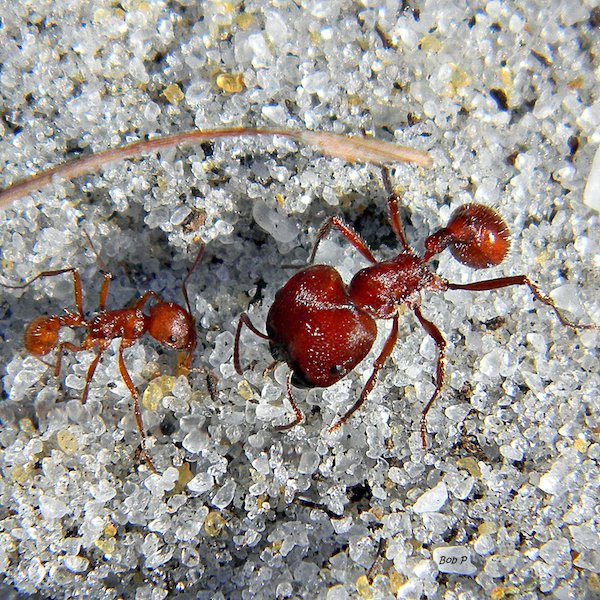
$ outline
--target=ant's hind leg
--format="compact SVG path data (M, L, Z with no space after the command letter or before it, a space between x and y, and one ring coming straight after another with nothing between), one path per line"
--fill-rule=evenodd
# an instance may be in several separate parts
M434 341L438 349L438 358L436 370L435 385L435 389L430 399L426 405L422 413L420 426L422 445L424 450L427 446L426 438L427 432L427 416L429 411L440 394L444 384L445 374L445 366L446 362L445 355L446 341L437 326L423 316L419 307L413 309L418 320L427 333Z
M328 429L330 433L334 431L344 424L363 404L374 387L376 383L379 373L392 352L396 344L398 336L398 324L399 318L397 313L393 318L392 327L390 333L379 356L375 359L373 370L358 399L352 407L337 421Z

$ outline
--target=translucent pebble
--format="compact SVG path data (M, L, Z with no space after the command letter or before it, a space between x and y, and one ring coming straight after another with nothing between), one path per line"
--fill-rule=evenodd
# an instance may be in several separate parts
M526 337L528 343L533 347L536 352L541 355L545 355L547 351L547 343L545 338L542 334L538 333L528 333Z
M588 206L599 212L600 212L600 146L598 146L595 153L583 193L583 202Z
M287 598L292 596L293 592L293 587L290 582L286 581L287 582L282 582L277 585L275 596L278 598Z
M102 502L106 502L110 500L115 497L116 493L114 486L110 484L109 480L102 480L96 485L92 484L89 488L90 493L97 501Z
M494 536L490 534L482 534L474 541L473 547L476 553L483 556L489 554L493 552L496 546Z
M63 563L68 570L77 573L86 571L89 565L89 560L84 557L78 556L65 556L63 559Z
M252 54L252 65L255 67L264 67L268 65L272 59L272 55L267 44L263 33L256 33L248 36L247 41L247 46Z
M268 119L272 122L280 125L284 125L288 117L288 113L280 106L266 106L261 109L262 114Z
M320 463L321 458L319 454L313 450L309 449L302 453L298 466L298 472L301 473L310 475L316 471Z
M303 77L301 82L306 92L311 93L317 93L325 89L331 83L328 73L321 71L317 71L306 75Z
M204 523L204 527L206 532L209 536L214 537L218 535L221 531L225 524L225 520L219 512L215 511L210 511L206 517Z
M183 447L190 453L198 453L208 448L210 440L210 438L207 432L200 430L192 430L184 438L182 442Z
M41 495L39 499L39 507L43 517L46 519L58 519L64 516L68 512L68 508L66 504L60 500L52 496L46 495Z
M203 525L205 525L205 519L209 509L203 506L194 512L192 516L189 512L179 516L179 525L175 528L174 532L177 539L183 541L189 541L197 538Z
M586 524L581 525L573 525L569 526L569 530L573 539L576 543L576 547L582 547L589 550L600 549L600 533L592 527Z
M204 82L199 83L192 83L186 90L185 97L186 95L186 101L192 106L200 105L201 103L205 101L209 92L209 86Z
M253 217L256 222L260 227L273 236L274 239L280 242L288 243L296 239L299 230L293 220L286 216L279 214L276 210L271 208L263 201L258 199L254 202L252 211Z
M581 569L585 569L593 573L600 574L600 551L596 550L591 551L585 551L583 552L573 560L573 565Z
M440 482L435 487L421 495L413 505L412 510L417 513L436 512L441 509L448 499L448 492L446 484L444 482Z
M252 461L252 466L256 469L258 473L265 475L269 474L271 470L267 454L263 452L257 458Z
M237 485L234 479L229 479L217 492L213 497L211 503L216 507L222 509L226 508L232 501L234 497Z
M573 461L566 458L561 458L555 462L551 469L540 477L538 487L547 493L556 495L565 493L569 491L569 485L575 472L573 470L574 466Z
M209 357L210 364L215 367L219 367L229 359L232 353L234 338L232 332L223 332L216 337L213 350Z
M334 586L330 588L327 592L326 600L348 600L351 596L349 590L343 585L339 584Z
M47 572L46 568L37 557L31 560L31 561L27 570L27 574L28 578L34 585L38 585L43 580Z
M566 310L575 314L579 314L583 312L583 308L577 290L577 285L570 283L559 286L549 294L559 308Z
M77 438L68 430L61 430L57 432L57 444L65 454L70 455L74 454L78 449L78 445Z
M505 370L508 360L508 353L503 349L497 348L483 356L480 362L480 371L490 378L496 378Z
M521 461L523 457L523 452L521 449L513 447L512 445L505 444L500 447L500 453L507 459L513 461Z
M188 206L180 206L172 213L170 219L170 223L175 226L179 225L185 221L185 220L191 212L191 208Z
M272 9L264 12L265 31L273 45L280 46L284 44L288 39L289 35L289 31L285 20L280 13Z
M457 498L463 500L467 498L474 486L475 480L472 476L466 476L468 477L461 478L456 482L452 489L453 495Z
M144 116L147 120L152 121L156 120L160 114L160 107L156 103L151 101L146 104L144 111Z
M242 379L238 384L238 392L241 397L245 400L251 400L254 395L252 388L249 383L246 379Z
M152 380L145 389L142 398L142 404L147 410L156 411L165 396L171 392L176 381L175 376L163 375Z
M454 422L458 423L462 423L465 419L468 414L472 411L472 407L467 404L450 405L444 411L447 418Z
M549 564L560 564L571 559L570 554L571 548L568 539L564 538L558 538L549 541L540 548L540 557Z

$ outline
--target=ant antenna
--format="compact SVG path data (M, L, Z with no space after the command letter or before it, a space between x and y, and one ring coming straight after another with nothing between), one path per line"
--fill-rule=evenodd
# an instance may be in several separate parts
M194 271L198 264L200 263L204 253L205 245L201 244L198 252L193 264L188 271L182 282L182 292L186 305L189 314L192 315L192 310L187 291L187 282L189 278Z
M95 246L90 235L86 229L83 229L83 232L88 241L89 245L96 257L97 263L100 269L104 273L109 273L110 271Z

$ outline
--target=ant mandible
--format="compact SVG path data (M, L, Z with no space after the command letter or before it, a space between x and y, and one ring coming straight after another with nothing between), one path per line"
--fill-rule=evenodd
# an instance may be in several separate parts
M413 311L419 323L436 344L438 352L434 391L422 413L420 425L422 445L426 449L427 415L443 388L446 368L446 341L438 327L424 316L421 310L421 290L440 293L449 290L487 291L525 284L537 299L552 309L563 325L573 329L598 329L597 325L578 325L569 320L560 312L552 299L546 295L525 275L509 276L463 284L452 283L434 273L427 262L447 248L460 263L475 269L497 266L503 261L510 247L509 230L503 219L490 207L473 203L463 205L454 211L447 226L426 238L424 256L419 256L407 242L399 214L399 197L393 192L388 172L384 167L383 177L391 226L403 249L392 260L378 261L357 232L337 216L330 217L318 231L309 263L313 263L320 241L335 227L372 265L358 271L347 287L336 269L326 265L311 265L294 275L277 293L267 316L265 335L254 326L245 312L241 315L236 332L234 347L234 367L242 375L239 356L240 336L244 325L259 337L269 341L274 359L286 361L290 368L287 383L287 396L295 416L291 422L275 429L286 430L300 423L305 418L292 395L292 385L300 388L329 387L348 375L369 353L377 336L376 319L392 319L391 330L358 399L344 415L329 428L330 432L339 428L361 407L376 384L377 377L394 348L398 338L399 307L404 304Z
M127 370L124 359L124 349L131 347L147 332L160 343L183 352L178 363L178 371L189 372L197 340L195 319L192 315L186 284L191 274L201 260L204 250L202 245L181 286L186 308L172 302L165 302L155 291L147 291L129 308L110 310L105 309L112 273L105 272L99 296L99 309L91 318L86 319L83 309L82 283L78 269L72 267L41 272L30 280L20 285L1 284L10 289L23 289L38 279L72 273L76 312L66 310L64 315L37 316L27 327L24 336L24 346L29 353L41 359L53 350L58 347L55 368L55 376L59 376L63 350L74 352L90 350L95 351L95 356L89 366L81 399L82 403L86 403L90 384L101 357L115 338L121 338L118 353L118 362L121 375L133 398L135 419L141 438L141 451L149 467L156 473L156 468L147 450L138 392ZM59 342L60 327L81 327L88 331L80 346L69 342ZM152 299L154 303L149 307L149 314L144 313L145 307Z

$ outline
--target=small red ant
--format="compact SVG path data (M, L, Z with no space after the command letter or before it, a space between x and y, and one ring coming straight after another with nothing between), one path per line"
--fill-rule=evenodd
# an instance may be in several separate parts
M334 431L346 422L363 404L374 387L378 376L396 344L398 337L399 307L405 305L412 310L423 328L436 344L438 352L434 392L423 410L420 425L422 444L426 449L427 414L443 388L446 367L445 338L437 326L422 314L420 291L440 292L448 290L487 291L518 285L526 285L537 299L551 308L564 326L574 329L598 329L597 325L577 325L562 315L551 298L547 296L525 275L503 277L465 284L452 283L436 275L427 262L447 248L460 263L475 269L497 266L503 261L510 247L509 230L502 218L490 207L473 203L463 205L454 211L447 226L426 238L424 255L420 257L407 242L399 214L399 197L393 192L388 172L384 167L383 178L391 226L403 249L396 257L385 261L378 261L357 232L337 216L330 217L318 231L309 264L313 262L320 241L335 227L373 265L358 271L347 287L336 269L326 265L311 265L294 275L277 293L267 316L265 335L254 326L245 312L241 315L236 332L234 347L234 367L242 375L239 356L240 336L244 325L260 338L269 341L274 359L286 361L290 368L287 383L287 397L296 417L289 423L276 428L285 431L305 419L292 394L292 386L307 388L331 386L349 374L369 353L377 336L376 319L392 319L392 327L381 352L374 362L373 370L357 401L328 431Z
M73 352L93 350L96 354L89 366L81 399L82 403L86 403L90 384L101 357L115 338L121 338L118 353L118 362L121 375L133 398L135 419L141 438L141 450L150 468L156 473L156 468L146 449L146 438L144 430L138 392L126 368L123 351L137 342L146 332L159 342L184 353L178 363L178 371L189 372L197 340L195 319L192 315L186 284L189 277L201 260L204 250L202 245L181 286L186 308L172 302L165 302L155 291L146 291L131 308L111 310L105 309L112 273L105 272L99 296L99 311L89 319L84 316L82 286L79 270L72 267L41 272L30 280L20 285L0 284L10 289L23 289L38 279L72 273L77 312L65 311L65 315L38 316L27 326L24 336L24 346L29 353L41 359L54 349L58 347L55 368L55 376L59 376L63 349ZM60 327L84 327L88 332L80 345L69 342L59 342ZM156 302L150 306L149 315L142 312L151 299Z

